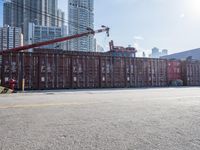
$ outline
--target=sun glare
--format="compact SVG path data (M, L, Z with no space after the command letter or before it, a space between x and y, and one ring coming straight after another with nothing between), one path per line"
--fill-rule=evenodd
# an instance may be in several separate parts
M186 5L187 9L187 10L191 16L195 17L199 16L200 18L200 0L187 0L187 7Z

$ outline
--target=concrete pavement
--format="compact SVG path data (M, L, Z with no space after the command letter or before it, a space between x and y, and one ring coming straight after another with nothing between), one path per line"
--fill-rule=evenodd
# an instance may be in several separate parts
M166 88L158 89L140 89L90 90L68 91L55 91L28 93L21 93L10 95L0 95L0 150L97 150L186 150L200 150L200 88Z

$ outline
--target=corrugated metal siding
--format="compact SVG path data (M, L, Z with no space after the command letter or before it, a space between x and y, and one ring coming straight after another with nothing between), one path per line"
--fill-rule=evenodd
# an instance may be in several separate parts
M120 57L112 57L112 66L113 70L112 68L113 72L113 87L126 87L125 72L126 74L125 69L125 61L124 59L126 58Z
M135 72L134 61L135 59L128 58L124 58L125 60L125 79L126 87L135 87Z
M87 56L85 60L86 68L86 88L96 88L100 87L99 80L100 76L99 67L100 63L99 65L99 58L95 56Z
M100 79L102 79L98 82L100 82L100 87L103 88L108 88L113 87L113 70L112 57L104 56L102 57L100 57Z
M18 83L21 83L22 70L20 69L22 69L21 64L22 66L21 56L20 58L21 54L17 53L19 54L12 55L14 54L10 54L4 55L2 62L2 85L7 86L8 88L9 84L9 80L11 79L15 79L18 84L17 84L16 88L20 88L20 84Z
M168 64L167 68L167 72L168 78L169 83L176 80L181 79L182 79L181 65L181 61L177 60L169 60L167 66Z
M186 61L182 62L182 67L183 77L184 85L189 86L200 86L200 61Z
M22 63L21 65L21 69L22 71L20 76L20 80L19 84L22 83L22 79L25 79L25 89L39 89L39 85L38 87L39 81L38 75L39 73L39 62L38 64L39 57L38 55L29 53L23 53L22 55L21 53L20 59ZM21 89L22 85L19 85L20 89Z
M119 57L114 57L110 55L101 53L66 52L60 53L35 53L7 53L3 54L1 70L1 78L3 86L8 86L8 81L11 79L16 79L17 81L16 89L22 89L22 79L25 78L25 89L62 89L85 88L104 88L144 87L158 87L167 86L170 81L181 77L185 85L200 85L200 63L195 61L187 61L182 62L178 61L172 61L163 59L141 58ZM181 67L182 74L178 71Z

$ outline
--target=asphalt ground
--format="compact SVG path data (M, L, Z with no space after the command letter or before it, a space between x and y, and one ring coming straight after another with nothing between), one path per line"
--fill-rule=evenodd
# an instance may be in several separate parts
M139 89L115 89L93 90L49 91L20 93L9 95L0 95L0 150L200 150L200 88L196 87L192 88L173 88Z

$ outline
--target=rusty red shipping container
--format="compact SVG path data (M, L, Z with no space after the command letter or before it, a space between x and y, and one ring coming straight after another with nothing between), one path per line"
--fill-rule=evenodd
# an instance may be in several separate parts
M56 57L56 73L55 71L56 77L56 88L61 89L65 88L66 89L72 88L71 87L71 71L70 73L71 69L71 58L68 56L62 54L58 54L54 57Z
M179 60L168 60L167 67L168 82L170 85L171 83L172 82L177 80L181 80L182 78L181 65L181 61Z
M100 57L100 78L99 83L100 81L100 87L103 88L109 88L113 87L113 70L112 57L107 56L104 56Z
M18 84L18 88L21 89L22 87L22 81L24 78L25 82L25 89L39 89L39 85L38 87L39 81L39 76L38 78L39 72L39 55L34 54L30 53L20 53L21 55L20 54L21 65L18 67L20 67L22 72L21 72Z
M21 58L21 54L17 53L19 54L15 54L5 55L2 57L2 65L1 70L2 74L1 79L2 85L6 86L7 88L9 85L9 80L12 79L17 80L15 81L19 84L17 84L16 88L20 88L20 84L19 83L21 82L20 78L22 73L21 66L22 63Z
M135 87L135 73L134 60L136 59L128 58L124 58L125 60L125 72L124 70L125 74L125 81L126 87Z
M167 60L161 59L143 58L136 58L135 64L136 72L135 71L136 77L135 75L136 83L136 87L157 87L166 86L167 84L166 68Z
M99 69L100 71L99 67L100 67L99 57L97 56L87 56L86 59L86 88L96 88L100 87L100 81L99 83L100 74Z
M125 76L126 78L125 66L126 68L125 63L125 57L112 57L112 64L113 72L112 70L113 74L113 87L122 87L120 88L126 87L126 81Z
M182 62L182 70L184 85L189 86L200 86L200 61L187 60L187 61Z
M3 55L2 66L1 70L2 74L1 78L3 85L8 86L8 81L13 78L17 80L16 89L22 89L22 79L25 79L25 89L35 90L36 89L62 89L85 88L109 88L140 87L156 87L167 86L168 83L167 78L167 60L161 59L142 58L120 57L114 57L106 53L95 53L73 52L61 52L57 53L53 52L36 52L32 53L6 53Z

